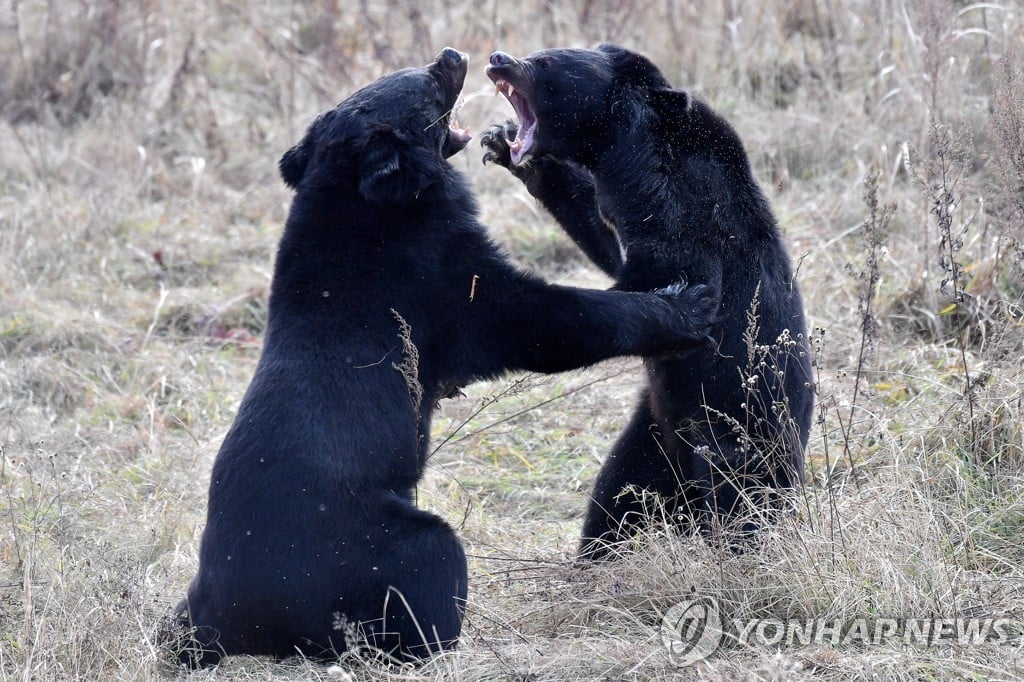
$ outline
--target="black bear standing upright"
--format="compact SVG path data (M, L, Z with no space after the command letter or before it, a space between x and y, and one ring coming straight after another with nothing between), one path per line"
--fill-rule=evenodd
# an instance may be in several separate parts
M469 140L448 123L468 67L465 57L449 47L429 66L396 72L367 86L312 123L303 140L280 159L281 175L296 192L276 258L264 347L255 374L214 463L198 571L177 611L177 623L191 630L179 658L190 666L216 663L225 653L330 658L359 640L403 658L420 658L454 645L459 634L467 590L467 566L459 540L446 522L414 505L414 491L426 464L432 411L437 401L469 382L515 369L557 373L619 355L659 355L704 345L717 302L708 287L672 287L657 293L609 292L552 286L515 269L484 233L465 179L445 161Z
M485 158L511 169L596 264L617 279L617 290L646 290L673 281L682 271L691 284L705 284L721 292L717 351L695 350L683 357L646 360L649 384L632 419L600 473L584 525L580 556L600 559L629 535L644 516L646 502L638 490L656 491L676 519L705 531L720 522L750 532L764 510L778 507L775 491L799 485L811 418L813 390L802 305L789 260L767 200L755 180L740 139L729 124L688 92L673 89L648 59L617 46L603 45L594 50L552 49L519 60L499 51L492 55L487 73L515 108L519 123L493 127L484 137ZM751 311L757 315L756 327L747 324Z

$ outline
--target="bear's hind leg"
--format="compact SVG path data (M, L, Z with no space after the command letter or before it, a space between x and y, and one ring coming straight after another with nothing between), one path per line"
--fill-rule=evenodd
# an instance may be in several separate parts
M416 661L455 647L459 638L467 595L468 569L464 551L456 534L443 520L431 513L414 508L403 500L395 503L400 508L399 517L389 527L390 548L380 563L388 566L386 577L388 587L380 621L365 624L369 643L376 648L402 659Z
M663 447L664 435L659 433L645 392L629 424L620 436L598 475L585 518L578 556L581 560L592 561L613 558L617 545L621 545L649 523L652 515L665 514L672 518L694 516L691 500L694 495L690 482L691 472L680 469L675 455Z

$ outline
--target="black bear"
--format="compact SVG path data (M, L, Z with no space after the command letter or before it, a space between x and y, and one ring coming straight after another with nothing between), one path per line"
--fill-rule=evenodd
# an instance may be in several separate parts
M669 287L656 292L607 292L550 285L514 268L486 235L465 179L445 160L465 145L469 135L449 125L468 68L465 56L447 47L430 66L401 70L372 83L313 121L302 140L279 161L284 182L296 190L275 262L264 347L255 374L214 463L197 571L174 621L187 634L178 657L189 666L214 664L229 653L330 659L351 646L370 646L401 659L420 659L456 644L467 591L467 565L458 537L440 517L415 507L415 488L427 462L431 415L437 401L470 382L517 369L551 373L581 367L619 354L658 355L706 345L717 299L708 287Z
M512 105L519 122L493 127L483 136L484 158L509 168L596 264L617 280L616 290L647 290L677 280L681 271L691 285L702 284L721 292L716 351L694 350L684 356L645 360L649 383L630 422L598 476L584 524L579 556L603 559L642 524L653 491L676 523L705 532L725 526L748 534L782 502L777 492L800 485L813 404L813 388L803 309L790 262L769 204L753 175L744 147L733 128L699 99L671 87L657 67L643 56L611 44L593 49L551 49L520 60L499 51L492 54L487 74Z

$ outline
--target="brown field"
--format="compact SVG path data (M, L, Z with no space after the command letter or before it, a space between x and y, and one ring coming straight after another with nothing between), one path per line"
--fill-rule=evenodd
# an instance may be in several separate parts
M1024 623L1024 188L1024 6L1017 0L973 4L938 0L784 0L675 3L650 0L492 1L131 2L11 0L0 9L0 680L152 680L182 675L167 664L154 639L158 620L180 597L195 570L211 463L257 361L274 252L290 199L275 166L314 115L390 69L424 63L447 44L469 53L472 60L459 119L476 132L512 114L482 73L493 48L521 55L545 47L614 41L648 54L677 86L693 90L729 119L743 138L796 261L815 340L819 408L800 513L769 532L755 551L732 555L698 540L656 531L615 564L582 571L571 564L588 490L604 456L630 412L641 377L639 360L623 360L556 377L518 376L471 387L464 398L445 402L433 428L438 449L419 491L419 500L458 527L470 558L470 599L459 650L412 669L349 655L334 667L239 657L192 680L347 679L898 679L1022 679L1022 640L984 644L728 646L706 661L675 667L660 639L660 614L691 593L716 597L729 619L1001 617ZM452 160L473 181L487 226L518 262L557 282L608 285L508 173L482 164L476 143Z

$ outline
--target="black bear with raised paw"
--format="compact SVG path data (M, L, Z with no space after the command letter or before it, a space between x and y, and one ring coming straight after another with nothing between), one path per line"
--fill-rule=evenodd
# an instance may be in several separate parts
M438 400L472 381L516 370L559 373L620 355L662 355L705 345L717 300L710 288L672 286L653 293L609 292L550 285L514 268L484 232L466 181L445 159L465 146L469 136L448 124L468 68L465 56L448 47L428 67L400 70L367 86L312 122L304 138L279 161L283 180L296 191L277 254L270 294L268 328L256 372L214 463L197 573L176 613L176 626L186 631L179 658L190 666L214 664L230 653L331 659L348 647L369 645L403 659L419 659L453 646L459 636L467 590L467 565L459 539L442 518L414 506L415 488L426 465L432 411Z
M754 177L743 145L733 128L698 98L671 87L656 66L639 54L609 44L593 49L551 49L520 59L501 52L492 53L487 74L514 107L519 122L494 127L481 139L487 151L483 160L506 166L551 213L594 263L617 280L616 290L646 290L675 281L681 271L691 285L705 285L721 292L716 351L695 350L684 356L646 360L649 384L631 421L600 472L584 524L580 553L582 558L604 558L633 533L651 509L643 491L655 492L677 523L704 531L725 526L749 534L780 506L780 491L800 485L813 404L813 388L802 303L789 259L767 200Z

